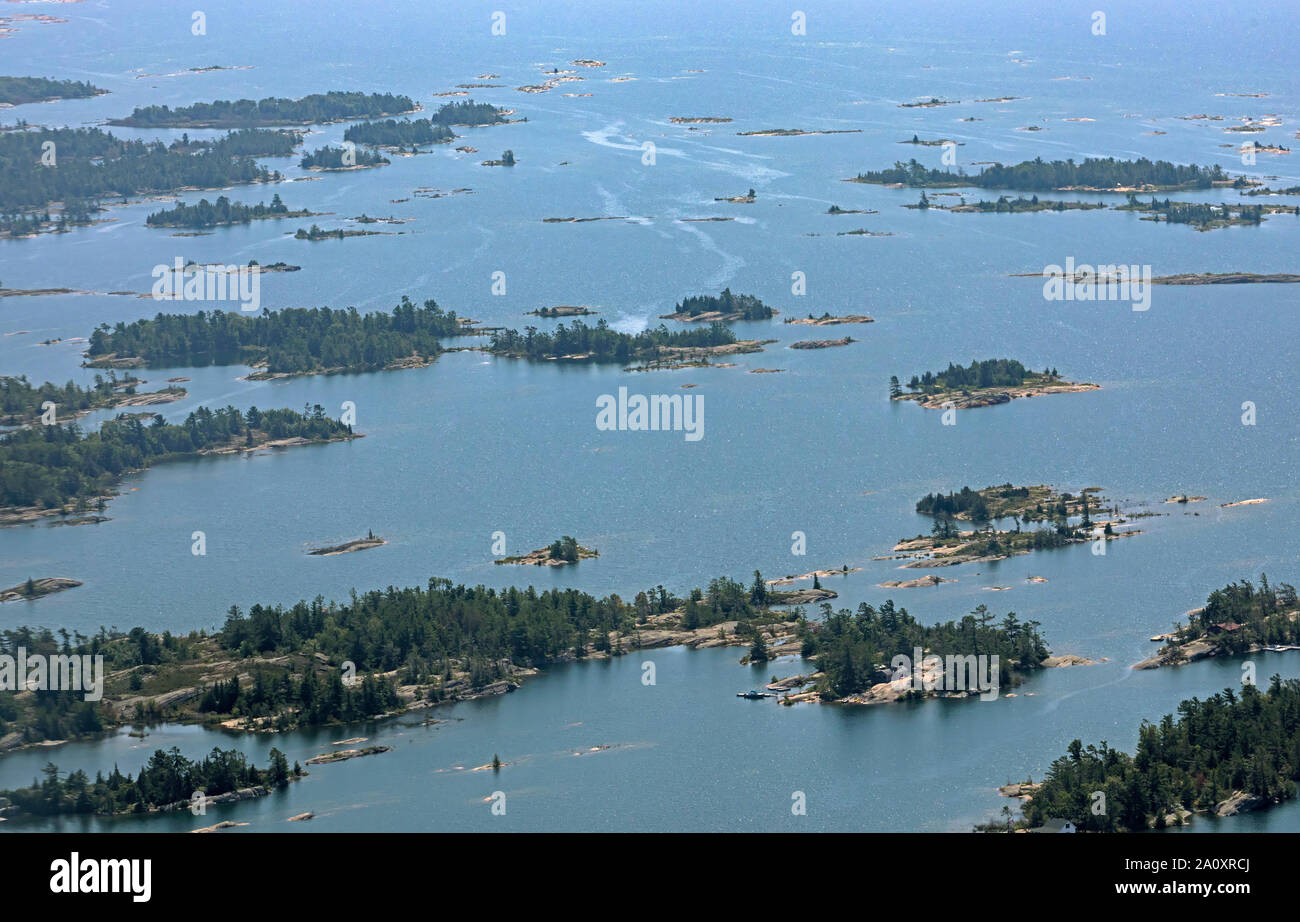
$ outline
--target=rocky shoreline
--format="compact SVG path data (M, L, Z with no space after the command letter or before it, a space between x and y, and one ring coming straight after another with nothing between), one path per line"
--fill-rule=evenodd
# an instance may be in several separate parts
M913 401L927 409L969 409L1009 403L1014 399L1100 390L1100 384L1062 382L1058 384L1040 384L1011 387L942 390L934 393L907 393L891 397L892 400Z

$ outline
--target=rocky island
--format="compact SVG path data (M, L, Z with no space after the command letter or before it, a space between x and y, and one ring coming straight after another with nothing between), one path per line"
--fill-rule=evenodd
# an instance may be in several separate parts
M83 585L81 581L63 577L47 577L35 579L29 578L23 583L0 591L0 603L19 600L35 600L47 595L63 591Z
M787 318L783 322L787 324L819 326L868 323L874 322L874 318L864 315L851 315L834 316L825 311L820 317L814 317L811 313L805 318Z
M1098 384L1069 382L1062 379L1054 368L1038 373L1029 371L1018 361L1006 359L975 360L968 368L950 363L947 370L914 375L907 385L909 392L905 394L895 378L891 379L891 399L916 402L927 409L968 409L1008 403L1014 399L1064 393L1074 393L1100 389Z
M799 350L808 350L829 348L843 346L850 344L858 341L851 337L847 336L840 339L828 340L817 340L799 341L791 344L789 348Z
M549 318L575 316L584 316L597 313L598 312L586 306L572 305L560 305L552 307L544 307L525 313L532 315Z
M581 546L571 536L563 536L548 546L531 552L525 555L503 557L496 559L494 563L500 565L506 564L548 566L554 567L575 563L580 560L598 557L599 553L597 550Z
M676 305L673 312L660 315L660 319L674 320L685 322L711 323L721 321L739 321L766 320L779 313L753 295L734 294L726 287L719 296L704 295L688 297Z
M1076 495L1041 486L1018 487L1008 484L976 490L964 486L959 493L929 494L916 503L916 512L935 518L931 533L899 541L893 548L894 556L880 559L909 559L903 568L940 568L971 562L995 561L1040 550L1098 541L1109 541L1141 533L1135 530L1116 530L1127 521L1115 511L1112 518L1096 519L1093 514L1103 512L1107 503L1097 487L1088 487ZM1014 528L995 530L993 521L1012 519ZM964 532L956 524L963 520L973 522L974 528ZM1045 522L1049 527L1025 530L1022 525Z
M385 545L387 542L383 539L374 535L373 531L369 531L367 537L352 540L341 544L312 549L307 552L311 556L332 556L369 549Z

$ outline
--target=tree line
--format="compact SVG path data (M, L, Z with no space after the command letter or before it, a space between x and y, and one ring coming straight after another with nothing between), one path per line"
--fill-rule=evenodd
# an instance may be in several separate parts
M1001 680L1011 684L1018 680L1017 673L1039 667L1049 653L1036 621L1021 622L1014 612L1007 614L1000 623L994 623L994 617L983 604L957 622L938 623L927 627L916 621L904 608L896 608L891 599L877 608L863 602L855 612L845 608L835 612L829 603L823 603L821 621L805 621L799 626L802 656L813 659L824 678L819 686L824 698L838 698L866 690L872 685L897 678L889 666L893 657L901 654L912 658L915 647L942 656L998 655Z
M1035 828L1049 818L1065 819L1084 831L1121 832L1163 828L1184 823L1180 811L1205 811L1240 791L1267 804L1294 798L1300 774L1300 680L1283 680L1274 675L1266 692L1249 683L1238 691L1228 688L1205 699L1194 698L1180 702L1175 715L1167 714L1158 723L1142 722L1134 755L1111 748L1105 740L1085 747L1078 738L1069 744L1066 754L1053 761L1041 786L1024 808L1024 824ZM1105 803L1102 811L1093 810L1096 803Z
M301 133L293 130L253 128L232 131L215 138L206 139L192 138L185 132L179 140L169 145L169 149L185 153L206 150L232 157L267 157L290 156L302 139Z
M306 124L388 116L413 111L417 107L409 96L390 94L332 91L322 94L311 94L298 99L271 97L255 101L250 99L222 100L176 108L154 105L135 108L129 117L110 121L110 125L137 127L189 127L220 128L283 124Z
M706 347L730 344L737 341L735 334L722 323L714 322L707 327L675 331L671 331L664 325L635 334L628 334L612 330L603 318L592 327L577 319L568 325L560 323L553 332L542 332L531 326L526 327L523 333L513 329L492 332L488 349L492 353L522 357L534 360L562 358L603 363L653 359L659 357L663 348Z
M153 366L195 366L264 362L272 373L297 373L339 368L351 371L373 370L414 354L431 359L441 351L438 337L459 335L464 329L454 312L442 310L432 298L417 307L405 295L391 313L371 312L362 315L356 309L294 308L273 312L266 310L256 316L218 310L184 314L163 314L112 327L102 323L91 335L87 355L91 360L108 355L138 357Z
M63 774L50 762L41 770L45 780L34 780L30 787L0 792L23 811L37 815L79 814L114 815L126 813L145 813L157 808L190 804L196 790L210 797L252 787L277 788L302 775L302 769L297 763L290 769L286 756L275 747L270 750L268 768L260 770L236 749L223 750L215 746L209 755L200 760L189 760L175 746L168 750L156 750L134 779L115 767L106 777L101 770L92 782L82 769Z
M387 119L382 121L368 121L349 126L344 133L344 140L369 146L402 147L431 144L453 140L455 136L449 127L432 119L402 120Z
M271 181L280 175L259 167L250 157L234 156L219 147L205 148L195 153L182 153L156 141L123 140L96 128L42 129L0 133L0 213L27 211L55 202L170 191L188 187L220 188L228 185ZM53 141L53 149L42 146Z
M146 220L146 225L154 227L179 227L198 228L242 224L246 224L255 219L292 215L290 211L276 193L269 206L261 203L251 206L232 201L226 196L221 196L213 203L204 198L194 205L179 203L172 208L150 214Z
M160 461L190 457L205 449L256 444L258 440L300 437L311 440L333 439L349 434L351 428L325 416L319 404L303 413L287 409L261 411L254 407L245 413L231 406L213 411L203 406L188 415L182 424L168 424L157 414L147 426L138 416L122 415L103 423L97 431L85 432L77 425L22 428L0 437L0 507L26 506L57 508L74 501L83 509L92 501L106 496L125 473L146 468Z
M56 405L56 417L66 417L78 412L108 406L119 393L133 394L139 379L128 372L119 378L114 370L106 377L96 374L91 388L84 388L71 381L62 386L47 382L37 386L30 383L25 375L14 377L0 376L0 426L18 425L34 421L43 412L42 405L48 401Z
M968 186L993 189L1051 190L1079 186L1105 190L1150 185L1158 188L1203 189L1229 178L1218 164L1212 166L1182 165L1160 160L1118 160L1114 158L1087 158L1077 164L1073 159L1045 161L1039 158L1013 165L996 164L984 167L978 174L968 174L963 170L952 171L927 168L914 159L905 163L898 161L889 169L859 173L855 178L860 182L883 184L899 183L913 187L939 187Z
M342 147L326 146L305 154L300 161L300 168L334 170L355 166L360 167L384 165L391 163L388 159L375 151L351 151Z
M744 320L756 320L769 319L773 316L774 310L755 296L744 294L734 294L726 287L718 296L704 295L687 297L675 307L675 313L693 316L704 313L715 312L726 314L740 314Z
M22 77L0 76L0 104L14 105L58 99L87 98L105 92L85 81L60 80L37 77Z
M1018 360L1003 359L973 360L970 366L957 365L950 362L948 368L939 372L926 372L919 376L913 375L907 386L914 391L919 390L929 393L946 390L969 388L1010 387L1023 385L1027 378L1036 378L1040 376L1028 371ZM1055 377L1055 370L1043 372L1043 377Z
M432 117L432 121L447 127L462 125L471 126L497 124L507 121L500 108L487 103L475 103L472 99L459 102L450 102L442 105Z

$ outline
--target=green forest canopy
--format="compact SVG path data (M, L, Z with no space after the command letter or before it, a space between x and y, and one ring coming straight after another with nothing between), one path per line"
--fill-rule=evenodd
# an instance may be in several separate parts
M40 208L54 201L64 202L193 188L219 188L234 184L265 182L278 178L278 174L259 167L250 156L234 156L226 146L214 145L189 153L167 147L162 143L120 139L97 128L62 128L0 132L0 214ZM48 151L55 156L54 166L41 162Z
M443 311L431 298L417 308L405 295L391 313L377 312L360 313L355 309L293 308L251 315L232 311L200 311L195 314L157 314L154 318L100 326L91 335L87 355L91 360L108 355L137 357L152 365L192 366L242 364L264 361L272 373L300 373L335 367L355 371L381 368L395 360L416 354L430 358L442 351L438 339L464 332L455 312Z
M1158 189L1202 189L1229 179L1218 164L1208 167L1175 164L1161 160L1118 160L1114 158L1087 158L1077 164L1073 159L1048 161L1037 158L1009 166L998 164L984 167L978 174L928 168L913 159L905 163L897 161L891 169L859 173L855 178L859 182L886 184L900 183L912 187L944 187L965 186L995 189L1052 190L1078 187L1105 190L1118 190L1131 187L1153 186Z
M106 92L85 81L59 80L39 77L22 77L0 76L0 104L14 105L58 99L86 98Z
M250 99L220 100L171 109L167 105L136 107L129 117L110 121L110 125L137 127L190 127L219 128L321 123L364 118L375 118L406 113L416 110L415 102L408 96L389 94L332 91L322 94L311 94L298 99L271 97L255 101Z
M156 414L148 426L137 417L125 415L104 422L97 431L86 433L77 425L23 428L0 437L0 507L25 506L56 508L74 500L84 504L107 495L124 473L143 469L162 460L189 457L204 449L254 444L256 432L272 439L295 437L317 440L342 437L350 428L326 416L319 404L303 413L285 409L261 411L254 407L245 413L231 406L213 411L203 406L193 412L180 424L169 424Z

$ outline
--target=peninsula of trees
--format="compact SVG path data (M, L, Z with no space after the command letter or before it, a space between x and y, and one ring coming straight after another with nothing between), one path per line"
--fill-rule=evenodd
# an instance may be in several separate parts
M180 203L173 207L148 215L146 225L153 227L176 227L201 228L249 223L253 220L272 218L303 217L312 216L309 210L290 211L282 202L279 195L275 194L269 206L261 203L251 206L231 201L225 196L219 196L214 204L203 198L195 205Z
M313 94L297 99L269 97L261 100L242 99L234 101L220 100L171 109L167 106L137 107L129 117L109 121L109 125L142 128L228 128L276 125L319 124L349 120L384 117L409 113L417 109L415 102L405 95L333 91L322 94Z
M688 322L703 322L770 319L777 312L755 296L744 294L734 294L726 287L719 296L701 295L684 298L670 314L661 315L661 319L670 319Z
M53 403L56 422L62 422L93 410L143 403L145 397L170 397L174 395L185 396L185 389L170 387L164 391L149 395L137 394L136 387L141 381L129 373L121 377L110 371L108 378L96 374L92 388L83 388L70 381L61 387L48 381L36 387L24 376L12 377L0 376L0 426L15 426L32 424L39 420L47 403Z
M1186 624L1176 623L1171 633L1163 636L1165 645L1158 654L1137 664L1134 668L1145 669L1184 664L1206 658L1257 652L1263 650L1300 649L1300 608L1295 587L1287 583L1271 586L1265 574L1256 588L1248 579L1211 592L1204 607L1190 612Z
M234 184L270 182L279 175L258 166L251 157L232 154L229 148L217 144L189 154L155 141L124 140L95 128L70 129L63 128L0 132L0 214L39 209L53 202L64 202L68 210L88 207L88 200L150 192L166 192L186 188L219 188ZM55 169L41 162L48 149L45 142L54 142Z
M913 375L907 386L911 393L904 393L895 376L890 382L890 397L894 400L914 400L927 409L950 408L962 409L1006 403L1016 398L1099 389L1097 385L1064 381L1054 369L1046 369L1040 373L1029 371L1017 360L1003 359L974 360L969 367L951 364L943 371Z
M20 77L0 76L0 104L13 106L36 102L41 102L59 99L85 98L107 93L108 92L83 81L61 80L36 77Z
M270 374L299 374L367 371L411 363L428 363L442 351L438 337L455 336L465 328L454 312L443 311L431 298L417 308L405 295L391 313L373 312L361 314L355 309L293 308L251 316L240 312L200 311L195 314L163 314L110 328L104 323L91 334L87 354L90 365L100 367L140 365L189 366L244 364L263 366Z
M123 475L164 461L196 457L201 454L232 453L270 444L320 443L354 438L350 427L325 416L319 404L305 413L284 409L261 411L251 407L246 413L232 407L212 411L203 406L189 415L182 424L168 424L158 415L147 425L137 417L124 415L103 423L97 431L86 433L77 425L23 428L0 437L0 464L5 476L0 481L0 525L31 521L42 516L85 511L110 495Z
M1124 191L1168 191L1209 188L1214 185L1228 185L1234 182L1219 166L1178 165L1165 161L1152 161L1145 158L1125 161L1112 158L1088 158L1079 163L1072 160L1045 161L1037 159L1010 166L999 164L985 167L977 174L927 168L914 159L905 163L897 161L892 169L860 173L850 181L877 184L899 184L912 187L975 187L993 189Z
M1135 755L1113 749L1105 742L1084 747L1079 739L1070 743L1065 754L1052 763L1041 785L1025 785L1031 792L1019 823L1004 810L1005 822L987 824L988 831L1041 826L1049 817L1069 820L1081 831L1124 832L1182 826L1195 812L1227 816L1293 799L1300 779L1300 761L1295 756L1300 743L1300 680L1273 677L1266 692L1246 683L1238 691L1228 688L1203 700L1193 698L1179 703L1176 716L1168 713L1159 722L1140 725ZM1092 809L1096 791L1105 793L1106 810L1097 812Z
M76 692L32 696L0 691L0 737L10 745L91 736L128 721L187 720L246 730L275 730L359 720L450 701L503 693L546 664L670 645L749 647L751 660L765 660L768 640L794 634L788 653L804 652L828 668L827 697L853 692L875 674L876 664L923 644L953 652L999 654L1008 661L1004 674L1038 665L1046 653L1033 621L1021 626L1011 614L1000 627L990 627L981 608L959 623L923 628L889 601L877 611L867 606L815 623L773 607L835 597L835 592L817 588L785 592L769 587L757 571L750 586L722 576L680 598L659 585L637 593L629 603L615 594L600 598L577 590L470 587L433 577L425 586L354 592L342 602L301 601L291 606L254 604L245 611L232 605L219 632L157 635L138 627L128 632L102 630L93 636L25 627L0 631L0 653L103 655L106 678L103 701L89 702ZM358 682L344 684L343 662L355 664Z

